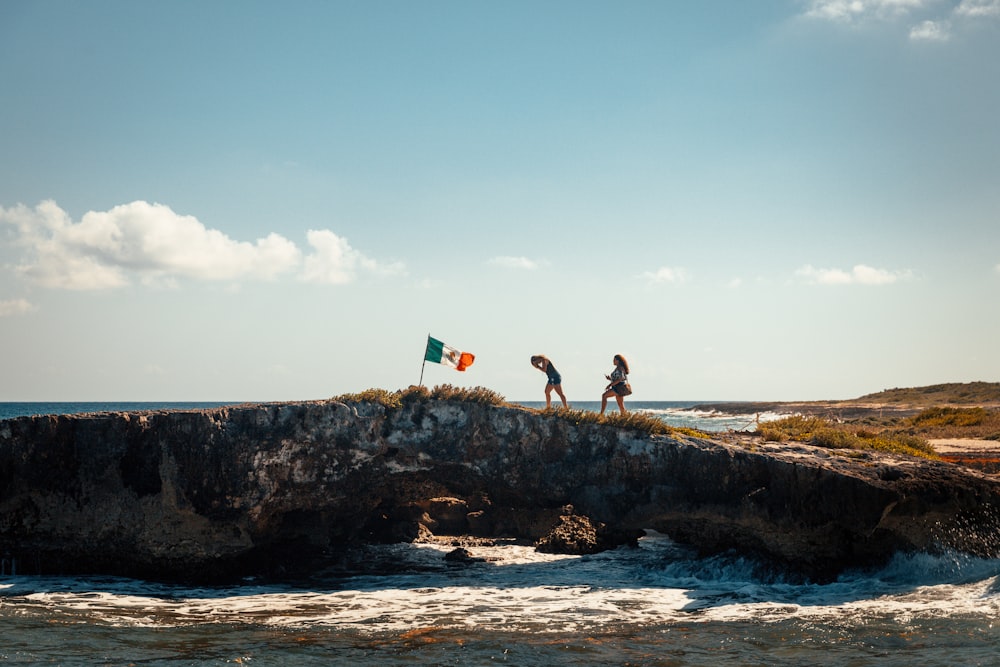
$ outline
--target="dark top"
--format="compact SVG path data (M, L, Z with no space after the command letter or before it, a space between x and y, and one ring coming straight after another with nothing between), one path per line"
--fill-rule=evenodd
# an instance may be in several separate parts
M556 384L561 384L561 376L555 368L551 361L548 361L546 368L546 372L548 379L549 383Z

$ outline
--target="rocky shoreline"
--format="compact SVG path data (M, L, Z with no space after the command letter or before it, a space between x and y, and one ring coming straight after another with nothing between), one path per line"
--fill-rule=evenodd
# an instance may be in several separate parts
M732 402L701 404L693 407L694 410L727 414L758 414L801 415L821 417L835 421L847 421L860 422L866 420L876 422L887 420L912 417L920 413L926 406L907 404L892 404L875 401L850 400L846 401L779 402ZM1000 440L975 438L929 438L928 442L945 461L970 467L991 474L1000 474ZM959 406L962 407L985 407L980 404ZM1000 407L991 403L984 406L993 409Z
M512 406L426 398L390 408L377 403L330 401L235 406L206 410L27 417L0 421L0 554L24 573L98 573L164 579L197 577L208 581L250 574L275 574L280 566L308 572L340 549L365 543L445 539L516 539L558 552L587 553L632 542L645 529L657 530L705 555L731 551L813 578L830 578L846 568L880 564L898 550L954 550L989 557L1000 555L1000 480L945 462L870 452L840 453L796 443L765 443L745 434L698 437L688 434L658 435Z
M847 401L771 402L737 402L708 403L696 405L690 409L711 412L717 412L725 414L758 414L771 413L792 415L797 414L835 419L858 419L868 417L888 418L897 417L908 417L918 414L922 408L910 405L897 405L869 402Z

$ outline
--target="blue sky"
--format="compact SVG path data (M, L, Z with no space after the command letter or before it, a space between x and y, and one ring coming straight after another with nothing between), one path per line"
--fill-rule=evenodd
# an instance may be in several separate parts
M1000 0L706 0L643 2L90 2L5 0L0 6L0 339L4 358L0 400L298 400L418 382L427 333L478 357L465 374L429 363L424 383L490 387L512 400L541 400L545 377L528 364L531 354L547 353L561 371L569 401L598 399L616 352L630 359L635 400L783 400L848 398L892 387L1000 378Z

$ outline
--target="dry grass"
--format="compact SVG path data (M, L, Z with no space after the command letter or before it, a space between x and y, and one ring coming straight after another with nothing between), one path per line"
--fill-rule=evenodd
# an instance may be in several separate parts
M411 386L405 389L392 392L384 389L373 388L357 393L344 394L331 399L347 403L360 403L364 402L378 404L388 409L398 409L404 405L430 400L449 401L459 401L498 406L507 405L506 400L502 395L483 387L461 388L445 384L429 389L423 386Z
M867 401L890 404L902 404L927 407L947 405L979 405L1000 403L1000 383L982 382L971 382L969 383L951 383L912 388L896 388L860 397L858 401Z
M674 435L681 434L701 438L708 438L708 434L694 429L670 426L659 418L640 412L627 412L623 414L616 411L604 415L591 411L561 408L539 409L542 414L558 417L576 425L589 424L606 425L631 431L653 435Z
M472 388L461 388L445 384L436 386L431 392L431 398L437 400L453 400L476 403L486 405L502 406L507 405L505 397L494 391L484 387L479 386Z
M908 420L901 426L900 431L930 439L948 439L963 438L1000 440L1000 410L979 407L969 408L935 407L925 410Z
M877 430L872 430L869 426L846 423L835 423L819 417L792 416L779 420L760 424L758 431L765 441L783 442L793 440L831 449L858 450L875 450L899 453L928 458L939 458L932 448L923 438L889 428Z
M879 419L871 416L844 422L834 422L818 417L795 416L761 425L758 432L768 441L797 440L832 448L867 448L908 453L925 456L934 450L926 441L932 439L973 439L1000 440L1000 410L981 407L938 407L926 408L915 416L904 418Z

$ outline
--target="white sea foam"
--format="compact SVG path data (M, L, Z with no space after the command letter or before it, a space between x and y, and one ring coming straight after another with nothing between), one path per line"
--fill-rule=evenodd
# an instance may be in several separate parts
M754 430L759 423L777 420L789 415L773 412L747 413L727 413L716 411L697 410L686 408L644 408L636 408L635 412L642 412L659 418L673 426L690 427L712 432L735 430Z
M1000 614L999 562L969 558L902 556L878 573L850 573L829 584L805 584L756 578L753 563L738 559L691 560L666 537L655 535L640 540L640 547L581 557L545 555L519 546L477 547L470 550L488 562L457 566L447 565L442 556L451 548L437 545L391 545L379 555L395 561L400 573L354 576L307 588L300 586L247 586L223 589L175 587L118 579L65 579L20 577L6 581L0 589L0 606L59 618L67 622L97 623L114 626L173 627L200 624L252 624L290 628L337 628L365 632L404 632L422 628L441 628L564 633L619 626L644 627L682 623L719 622L771 623L792 620L813 623L848 623L857 618L918 619L961 616L991 621Z

